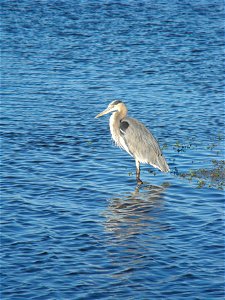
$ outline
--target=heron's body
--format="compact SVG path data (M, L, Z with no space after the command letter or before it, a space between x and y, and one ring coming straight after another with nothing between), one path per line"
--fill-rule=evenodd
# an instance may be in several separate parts
M149 164L163 172L168 172L169 168L167 163L161 151L158 143L154 137L146 127L142 123L135 119L127 116L127 109L124 103L120 101L116 100L109 104L108 108L101 113L95 117L99 117L107 113L113 112L110 118L110 129L112 137L116 144L118 146L122 148L135 158L136 164L136 173L137 181L140 185L142 182L140 178L140 163L144 163Z

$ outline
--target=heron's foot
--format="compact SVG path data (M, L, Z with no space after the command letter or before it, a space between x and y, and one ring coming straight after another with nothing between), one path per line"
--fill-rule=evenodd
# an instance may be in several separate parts
M139 185L143 184L143 181L139 178L137 178L137 184Z

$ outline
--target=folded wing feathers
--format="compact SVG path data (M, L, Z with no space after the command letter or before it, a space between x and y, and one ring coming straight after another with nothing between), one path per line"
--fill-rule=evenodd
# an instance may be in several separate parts
M122 138L124 138L129 149L129 152L137 159L142 163L146 163L151 165L159 169L163 172L169 172L169 167L161 151L158 143L154 137L144 125L135 119L131 118L124 118L130 124Z

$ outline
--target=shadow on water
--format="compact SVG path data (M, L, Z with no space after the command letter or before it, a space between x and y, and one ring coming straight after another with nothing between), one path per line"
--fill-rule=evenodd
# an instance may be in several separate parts
M162 186L145 185L140 187L138 185L133 192L126 195L120 195L117 197L110 199L108 207L104 213L104 217L106 218L105 225L105 230L112 233L119 239L125 240L135 235L142 233L143 227L149 226L150 223L155 223L157 217L161 212L164 204L163 197L166 187Z

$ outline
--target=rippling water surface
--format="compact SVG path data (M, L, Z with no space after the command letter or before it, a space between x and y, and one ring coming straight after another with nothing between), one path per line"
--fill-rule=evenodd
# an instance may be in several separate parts
M201 168L211 169L212 160L220 160L224 157L221 139L224 124L223 89L223 2L207 0L197 1L126 1L54 1L2 0L2 7L2 137L2 207L1 211L2 229L2 299L182 299L224 299L224 272L223 213L224 192L207 183L201 190L196 182L181 178L178 174ZM136 187L134 161L125 153L113 146L108 129L108 116L95 121L94 116L105 108L113 99L122 99L128 106L130 115L142 120L158 139L171 168L171 173L164 175L148 166L142 166L143 187Z

